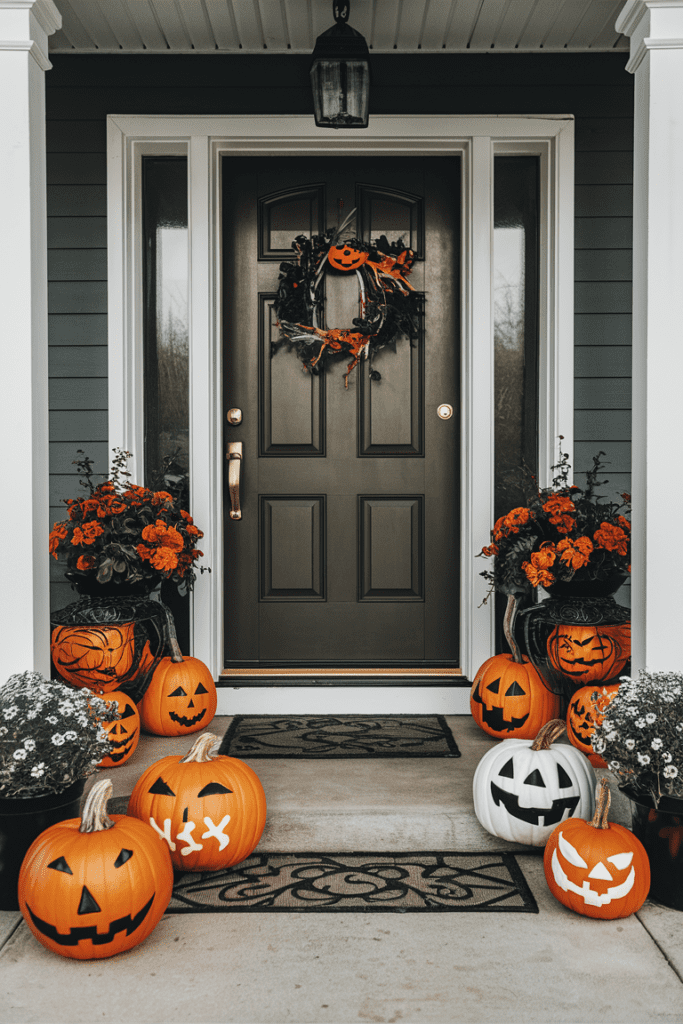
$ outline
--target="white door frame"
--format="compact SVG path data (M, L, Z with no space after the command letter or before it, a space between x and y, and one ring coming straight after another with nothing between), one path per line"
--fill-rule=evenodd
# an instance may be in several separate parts
M201 545L212 571L198 578L192 601L192 653L207 663L217 679L223 666L223 449L221 345L221 163L223 156L344 155L462 155L461 490L461 668L469 679L494 648L493 602L482 605L486 590L475 555L490 539L493 510L493 298L492 294L493 160L495 153L539 154L541 161L541 274L539 444L540 486L548 484L561 433L565 452L573 450L573 298L574 122L572 115L510 117L506 116L374 115L366 131L319 129L307 115L273 116L110 115L107 119L109 366L109 447L119 446L134 453L133 478L143 478L142 353L142 261L141 168L143 155L184 154L188 161L190 382L190 466L193 516L206 533ZM438 687L346 689L345 711L376 711L416 710L415 695L420 694L419 710L458 713L467 711L467 690ZM277 711L337 710L333 688L293 687L279 693ZM258 710L266 696L269 709L276 690L228 690L230 711Z

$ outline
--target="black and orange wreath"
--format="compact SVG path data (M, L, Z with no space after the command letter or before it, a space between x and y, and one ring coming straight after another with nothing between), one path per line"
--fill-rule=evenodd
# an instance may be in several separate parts
M404 335L413 340L417 334L423 299L407 279L417 254L400 240L391 242L384 235L370 244L355 238L344 238L344 234L355 214L354 209L339 227L311 237L298 235L291 244L296 253L296 261L281 263L278 290L274 305L280 337L274 348L285 342L295 348L307 371L318 374L330 359L345 353L351 357L344 380L347 389L349 376L362 357L369 360L371 380L381 380L381 374L372 368L371 355ZM359 285L360 316L352 320L353 327L324 329L324 274L329 267L335 272L356 274Z

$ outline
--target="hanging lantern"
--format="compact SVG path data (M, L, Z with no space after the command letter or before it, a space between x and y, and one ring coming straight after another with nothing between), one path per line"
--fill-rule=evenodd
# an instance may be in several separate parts
M369 51L365 38L348 24L350 5L349 0L334 0L332 9L336 24L317 38L310 75L312 84L316 125L320 127L339 128L364 128L368 127L369 95Z

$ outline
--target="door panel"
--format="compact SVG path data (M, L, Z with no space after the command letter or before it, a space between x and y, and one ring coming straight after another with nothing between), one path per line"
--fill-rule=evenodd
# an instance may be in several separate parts
M458 665L459 275L458 269L460 184L458 159L225 158L223 171L225 389L224 408L241 407L244 421L237 427L226 426L226 442L243 441L241 521L225 518L226 667L414 665ZM280 261L294 258L290 245L296 234L312 235L338 223L356 205L357 219L344 234L371 240L385 234L391 242L400 237L421 254L409 280L424 296L422 321L416 339L401 338L375 355L371 364L382 380L370 380L368 361L361 360L344 389L347 355L319 376L306 372L293 350L279 344L273 309ZM360 312L356 274L327 273L325 281L325 327L348 327ZM456 409L451 421L439 420L435 407L445 401Z

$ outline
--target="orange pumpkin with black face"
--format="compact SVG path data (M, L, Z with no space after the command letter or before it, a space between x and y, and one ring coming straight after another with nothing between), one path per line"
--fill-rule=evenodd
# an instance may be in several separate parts
M132 622L115 625L87 626L58 626L52 632L51 647L52 659L56 670L64 680L77 686L104 692L118 689L121 680L125 679L132 669L134 657L134 625Z
M170 657L164 657L155 669L148 687L139 705L142 727L147 732L163 736L173 736L189 734L202 729L209 725L215 715L217 704L216 686L209 670L199 659L188 657L176 662Z
M479 726L490 735L499 738L513 737L523 739L533 739L545 723L558 716L560 709L560 697L548 690L539 674L525 656L521 664L516 662L511 654L498 654L487 660L477 672L472 686L470 699L472 716Z
M21 867L18 886L19 906L28 926L41 944L58 955L82 960L106 958L133 947L145 939L163 916L170 900L173 882L173 869L168 850L149 825L126 815L106 815L106 802L112 791L111 780L101 779L90 790L81 818L67 819L41 832L28 850Z
M582 687L572 695L567 712L567 734L570 742L587 756L594 767L604 768L608 766L603 758L593 752L591 740L596 726L601 724L604 716L604 711L618 691L619 682L596 689L594 685ZM593 694L597 694L597 698L593 701Z
M106 696L107 701L116 701L121 718L113 722L107 722L103 724L111 744L111 753L104 757L100 763L100 767L116 767L126 762L131 756L137 747L140 734L140 717L136 704L128 695L120 691L110 691Z
M630 623L619 625L559 625L554 628L547 642L548 659L553 668L579 685L610 680L621 673L630 657L631 649L631 632Z
M342 271L349 271L358 269L368 260L368 253L355 247L350 244L344 244L337 246L331 246L328 252L328 262L335 269Z

